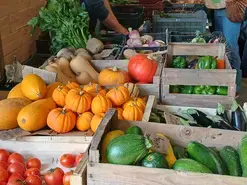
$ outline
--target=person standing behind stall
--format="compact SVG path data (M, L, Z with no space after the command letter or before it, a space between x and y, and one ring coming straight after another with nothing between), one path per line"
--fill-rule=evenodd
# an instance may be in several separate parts
M88 11L90 19L94 26L95 24L96 26L97 20L98 20L102 21L104 25L121 34L127 35L128 34L128 30L121 25L118 21L113 12L110 5L109 0L81 0L81 3L84 2Z

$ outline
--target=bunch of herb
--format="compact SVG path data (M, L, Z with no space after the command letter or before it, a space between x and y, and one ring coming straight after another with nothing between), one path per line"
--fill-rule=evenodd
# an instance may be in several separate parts
M38 16L31 19L28 23L28 25L32 26L32 33L39 27L42 32L48 32L50 36L51 40L51 49L52 53L57 53L61 49L65 47L80 48L85 48L87 41L90 37L89 28L89 17L84 5L84 4L80 5L80 0L49 0L47 6L40 9Z

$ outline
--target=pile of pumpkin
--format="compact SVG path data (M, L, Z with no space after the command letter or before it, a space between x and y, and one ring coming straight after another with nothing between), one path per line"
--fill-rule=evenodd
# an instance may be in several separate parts
M70 82L67 84L63 84L60 82L56 82L47 86L42 78L34 74L29 74L24 78L22 82L14 87L10 92L7 99L0 101L0 130L5 130L19 127L26 131L33 132L44 128L47 126L58 133L64 133L69 132L76 127L80 131L86 131L90 129L95 132L106 112L113 107L118 109L118 118L122 120L131 120L136 121L141 120L143 115L146 104L145 98L138 97L139 91L135 84L129 83L120 86L114 87L108 90L95 83L90 83L82 87L78 84L74 82Z

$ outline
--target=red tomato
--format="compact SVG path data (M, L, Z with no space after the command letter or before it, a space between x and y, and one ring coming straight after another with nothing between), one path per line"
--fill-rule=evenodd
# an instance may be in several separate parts
M52 169L47 172L44 177L44 178L46 185L63 185L63 179L64 173L62 169L60 168L54 168L56 169Z
M18 179L11 179L13 180L9 181L7 185L24 185L25 183L26 182Z
M6 182L8 181L8 179L9 175L7 170L0 168L0 182L3 182L1 181Z
M26 185L42 185L42 180L39 176L33 175L32 175L26 178Z
M0 185L7 185L7 183L2 181L1 180Z
M25 180L19 173L15 173L13 174L9 177L8 182L9 182L14 179L16 180L20 180L24 181Z
M8 158L10 154L9 152L3 149L0 149L0 161L2 161L7 162L8 160Z
M75 166L77 166L83 157L85 155L81 153L82 154L77 155L75 161Z
M11 174L18 173L23 176L26 170L24 164L19 162L18 162L11 164L8 168L8 172Z
M28 160L26 164L26 168L28 169L31 168L35 168L40 169L41 167L41 161L37 158L32 158Z
M74 156L70 154L64 154L60 159L60 164L64 167L68 168L72 168L74 166L75 162L75 156Z
M8 169L8 165L7 162L1 161L0 162L0 168L2 168L6 170Z
M70 177L73 173L73 171L69 171L71 172L67 172L64 174L63 181L63 185L70 185Z
M24 174L24 178L25 176L26 178L32 175L35 175L40 177L41 175L40 170L36 168L32 168L28 169Z
M8 160L8 164L13 164L11 163L19 162L24 164L24 160L23 156L17 153L13 153L9 156Z

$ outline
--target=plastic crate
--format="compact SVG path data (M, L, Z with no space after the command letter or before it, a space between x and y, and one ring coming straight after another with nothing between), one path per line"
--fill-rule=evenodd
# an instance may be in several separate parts
M192 39L196 37L196 34L194 34L184 35L175 33L171 33L169 37L170 37L169 40L171 42L188 42L188 43L192 41ZM205 40L207 42L211 41L209 40L213 38L213 35L209 33L210 34L203 34L202 36Z
M116 17L120 23L121 24L125 27L128 28L130 27L134 29L137 29L143 24L144 20L144 7L140 6L132 5L116 5L112 7L112 9Z
M105 46L105 47L112 46L112 47L117 46L124 46L126 41L126 37L127 36L116 33L112 33L114 34L103 34L99 36L94 36L97 38L102 41Z
M144 15L145 19L153 20L152 19L152 12L155 10L159 11L163 11L164 9L164 3L161 1L158 2L150 4L142 4L140 5L144 7Z
M153 32L157 33L164 32L168 29L170 31L176 31L180 33L188 34L192 33L192 34L197 30L201 32L201 33L205 33L206 31L206 27L207 17L206 13L202 10L201 10L194 13L185 13L187 14L181 13L169 13L167 14L168 18L163 18L155 11L153 11Z

